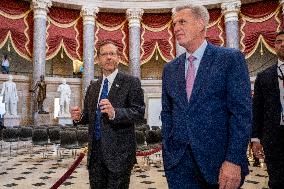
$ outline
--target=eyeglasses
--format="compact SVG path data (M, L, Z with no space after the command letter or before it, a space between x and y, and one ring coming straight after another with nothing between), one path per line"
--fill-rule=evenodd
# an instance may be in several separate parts
M189 22L183 19L181 19L179 20L178 21L173 23L173 27L175 27L177 25L183 26L187 24Z
M105 53L100 53L100 56L105 57L109 56L113 57L117 55L117 53L113 52L103 52Z

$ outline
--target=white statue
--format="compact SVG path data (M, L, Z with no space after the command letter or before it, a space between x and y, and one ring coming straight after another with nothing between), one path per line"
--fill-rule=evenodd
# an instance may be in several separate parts
M60 84L57 90L59 93L60 91L60 96L59 103L60 107L59 116L70 116L69 108L71 95L71 89L69 85L65 83L67 82L66 81L64 78L62 81L62 84Z
M17 114L17 107L18 97L17 93L16 84L12 81L13 77L12 75L8 75L8 81L4 82L3 85L1 93L1 96L3 96L3 101L1 102L5 103L5 108L6 112L5 115L12 115L16 116Z

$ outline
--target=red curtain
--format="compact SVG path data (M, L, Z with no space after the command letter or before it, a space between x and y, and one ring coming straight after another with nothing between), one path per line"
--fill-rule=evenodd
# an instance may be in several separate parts
M210 9L209 12L210 18L209 25L207 28L207 40L215 45L224 46L225 42L224 38L224 22L223 17L221 11L221 9Z
M281 6L280 6L278 1L274 1L266 0L268 1L263 1L250 4L246 4L242 6L240 16L240 41L241 49L245 54L248 59L255 51L260 43L261 43L269 50L274 53L274 42L276 35L277 30L279 30L281 25L281 20L278 18L281 18L280 13Z
M116 43L117 47L118 46L119 50L122 54L121 59L121 63L127 65L128 63L128 24L126 20L125 14L115 13L99 13L97 17L96 23L95 34L95 44L96 48L100 41L107 40L111 40Z
M29 28L30 26L28 21L28 17L31 10L28 2L25 2L13 0L2 0L0 3L0 48L2 48L6 43L9 37L10 37L12 44L13 47L18 54L24 58L28 59L29 61L31 58L31 51L29 48L30 37L29 32Z
M80 46L82 38L81 35L83 34L78 31L78 22L80 19L80 10L74 10L61 8L51 7L48 14L47 37L46 43L47 47L47 59L50 59L57 55L61 48L63 48L68 57L73 60L81 60L82 55L80 50Z
M155 54L155 51L158 50L163 59L167 62L171 60L175 57L175 40L174 38L171 18L171 14L169 13L165 13L163 14L144 14L142 18L141 31L141 64L145 63L151 59Z
M13 15L17 16L23 14L28 11L30 10L30 6L29 2L16 0L1 0L0 3L0 11L9 15Z

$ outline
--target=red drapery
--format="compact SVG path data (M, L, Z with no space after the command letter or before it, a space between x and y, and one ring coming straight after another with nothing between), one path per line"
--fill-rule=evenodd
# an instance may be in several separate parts
M47 59L50 59L57 55L61 48L63 48L68 57L73 60L81 60L80 44L82 44L81 40L82 30L80 33L78 29L81 27L77 27L79 19L81 22L80 16L80 11L68 9L52 7L48 13L47 38L46 43L47 47L46 52Z
M29 49L30 40L30 29L29 20L28 20L31 10L28 2L25 2L13 0L2 0L0 3L0 48L4 47L9 37L13 47L18 54L22 57L29 60L31 59L31 49Z
M128 63L128 26L126 20L125 14L113 13L99 13L97 17L96 23L95 34L95 44L96 48L100 41L107 40L111 40L116 43L121 53L121 63L127 65Z
M167 62L171 60L175 57L175 40L173 35L173 31L171 18L171 14L165 13L167 14L144 14L142 18L141 31L141 64L143 64L147 62L155 55L155 51L158 50L163 60Z
M259 44L262 43L269 50L274 54L274 41L276 36L276 32L280 29L281 25L281 21L282 19L280 13L281 6L280 6L278 1L266 0L268 1L263 1L242 6L240 16L240 41L241 49L245 54L248 59L256 50Z
M259 44L265 45L270 51L274 53L274 43L276 31L280 30L282 17L281 12L281 6L277 0L267 0L249 4L242 5L240 15L240 46L242 51L246 54L246 58L250 57L255 51ZM69 58L82 60L83 38L83 25L79 10L75 10L52 7L48 13L47 36L47 59L54 57L63 48ZM30 8L30 2L14 0L0 0L0 49L4 46L10 37L12 46L20 56L31 61L32 56L33 40L33 12ZM169 61L173 59L175 55L175 40L173 34L172 22L170 13L156 14L145 13L141 22L141 64L145 63L151 59L158 50L164 61ZM129 36L128 23L124 14L112 13L99 13L96 20L95 35L95 42L96 48L99 41L107 39L110 39L116 42L122 54L122 63L128 65L129 43ZM207 31L207 39L214 44L224 46L225 42L224 19L220 9L210 9L210 22Z
M215 45L224 46L225 41L224 38L224 26L223 17L221 11L221 9L210 9L209 11L210 19L209 24L207 28L207 40Z

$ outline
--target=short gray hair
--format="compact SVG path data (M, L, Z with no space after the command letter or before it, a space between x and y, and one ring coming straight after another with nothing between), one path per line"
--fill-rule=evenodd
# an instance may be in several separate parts
M186 5L181 5L176 7L172 9L172 14L174 15L178 12L182 10L187 9L191 10L191 11L195 17L203 20L204 21L205 29L208 26L210 17L209 14L208 10L206 9L207 8L201 5L185 4Z

